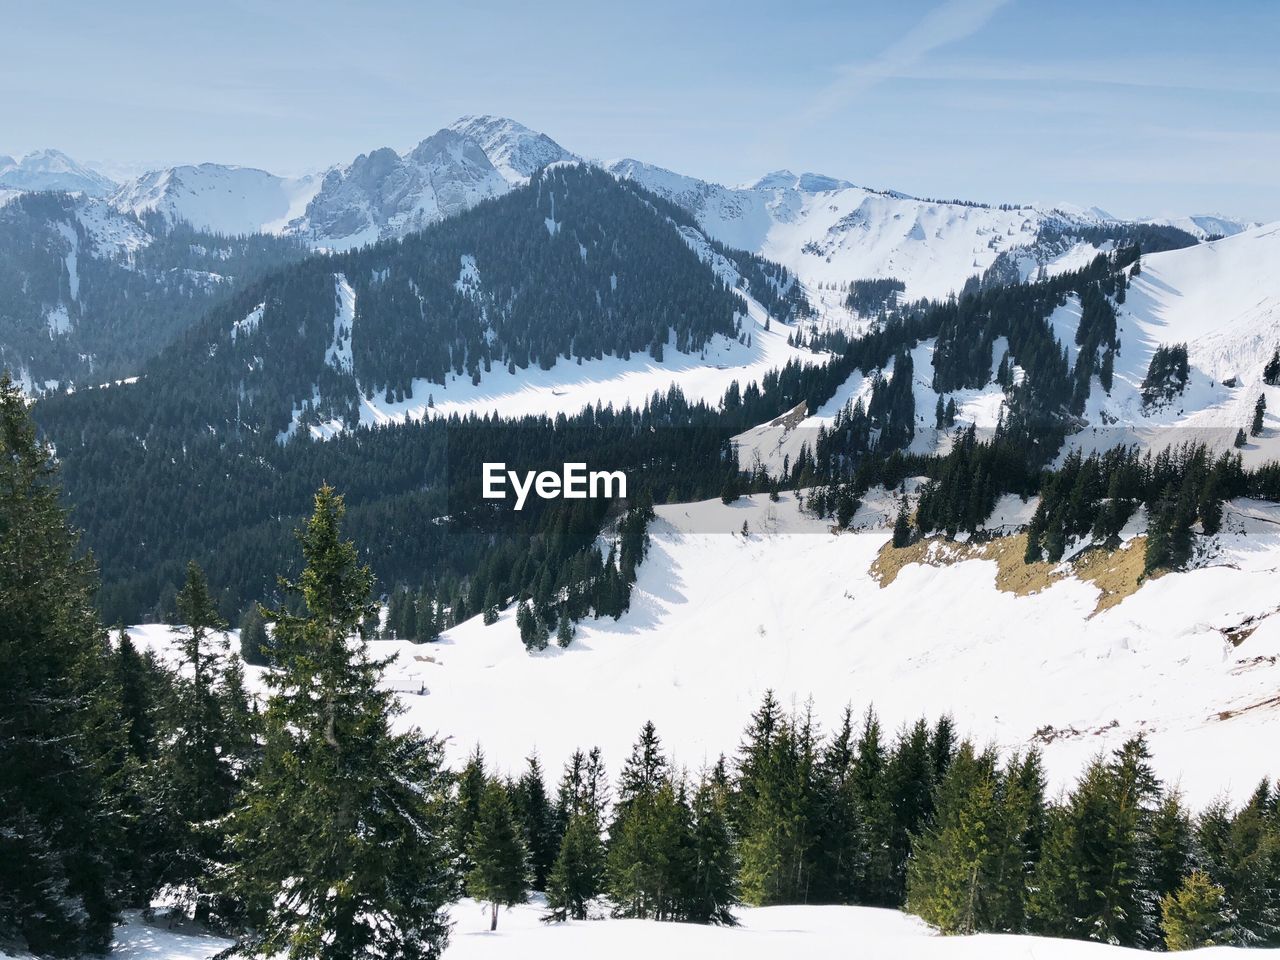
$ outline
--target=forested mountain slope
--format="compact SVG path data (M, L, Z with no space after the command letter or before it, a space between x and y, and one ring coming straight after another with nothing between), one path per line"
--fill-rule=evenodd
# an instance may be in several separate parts
M66 385L85 386L137 375L144 360L158 353L201 315L240 284L303 257L308 250L297 241L261 234L223 237L122 213L101 199L54 192L21 194L0 207L0 366L32 390Z

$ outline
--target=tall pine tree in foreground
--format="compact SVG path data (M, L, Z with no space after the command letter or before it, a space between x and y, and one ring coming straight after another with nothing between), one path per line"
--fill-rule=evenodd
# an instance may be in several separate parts
M429 958L441 955L449 932L444 909L454 889L445 807L446 785L439 742L414 731L393 734L390 722L400 709L397 699L377 683L387 662L370 659L360 628L373 609L371 571L358 563L355 545L341 538L342 499L327 485L316 494L314 514L299 535L306 567L297 582L282 585L302 599L302 613L292 614L285 608L271 612L279 670L266 676L272 693L265 712L265 755L232 821L234 862L229 886L244 899L254 936L244 944L252 953L301 960L349 960L353 958Z
M104 633L92 608L96 576L90 559L78 557L77 542L58 500L53 456L37 437L23 396L6 375L0 378L0 940L24 945L41 956L68 956L107 948L115 915L116 855L121 834L117 792L123 772L127 741Z

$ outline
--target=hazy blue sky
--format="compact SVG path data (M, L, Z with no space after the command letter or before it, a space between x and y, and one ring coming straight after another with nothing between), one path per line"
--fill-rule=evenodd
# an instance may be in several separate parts
M1122 2L1091 0L934 0L887 2L666 2L365 2L50 2L7 5L0 23L0 152L16 154L51 145L86 160L153 164L214 159L288 172L322 168L386 144L403 150L461 114L485 112L513 116L588 157L632 156L721 182L741 182L778 167L825 172L862 184L933 196L1095 204L1122 215L1209 211L1280 220L1280 2L1273 0Z

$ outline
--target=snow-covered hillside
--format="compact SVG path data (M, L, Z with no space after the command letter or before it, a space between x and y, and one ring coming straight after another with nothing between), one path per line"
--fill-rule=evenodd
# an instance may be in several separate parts
M555 924L540 922L547 908L536 901L502 911L497 932L489 933L487 909L466 898L450 909L453 929L444 960L521 960L551 958L558 960L648 960L656 956L678 959L728 956L748 960L775 960L780 956L802 956L822 960L855 956L869 960L1119 960L1150 955L1144 952L1099 944L1028 936L990 935L940 937L918 918L897 911L864 907L824 906L786 906L738 909L739 927L730 928L636 920L593 920ZM110 960L206 960L230 946L232 942L192 931L170 930L162 923L147 925L134 913L117 930ZM1201 960L1274 956L1280 951L1210 948L1186 954Z
M1262 437L1251 438L1242 452L1249 465L1280 457L1280 388L1263 384L1263 369L1280 344L1280 223L1254 228L1223 240L1143 257L1141 274L1134 278L1119 317L1120 350L1117 356L1115 383L1109 396L1096 383L1086 413L1092 427L1074 441L1084 447L1108 446L1129 440L1158 447L1190 439L1225 448L1233 442L1238 429L1249 426L1259 394L1267 396L1267 410ZM1139 389L1157 346L1186 343L1191 374L1184 392L1167 405L1144 410Z
M436 644L379 643L380 651L400 654L387 676L408 707L404 721L448 736L450 759L460 762L477 742L499 769L516 769L532 749L554 770L574 748L599 744L612 764L620 763L643 722L652 719L678 762L694 770L736 747L741 728L767 688L798 707L812 696L817 718L829 729L847 703L860 711L873 704L890 730L924 715L953 714L960 730L1007 750L1040 744L1054 789L1070 783L1093 754L1142 731L1150 738L1157 770L1199 807L1226 790L1241 800L1263 775L1280 773L1280 760L1264 749L1280 710L1280 599L1273 588L1280 569L1280 509L1247 500L1228 504L1224 528L1191 571L1164 575L1103 610L1096 583L1068 575L1027 596L997 589L995 560L973 559L939 565L908 564L884 587L871 570L888 539L894 499L870 495L855 521L863 531L835 535L784 494L777 504L763 497L660 507L629 611L620 620L584 621L572 646L530 656L521 644L512 609L488 627L478 617L448 631ZM1033 507L1006 498L993 524L1024 522ZM139 643L168 648L168 627L134 627Z
M1065 228L1097 224L1098 217L1031 207L1000 208L922 200L893 191L874 191L825 176L777 171L746 187L724 187L627 158L605 164L615 175L632 180L692 211L707 234L731 246L757 252L790 268L809 284L844 283L863 278L894 277L904 281L908 298L940 298L960 289L969 278L983 273L1001 254L1033 245L1044 225Z
M320 177L283 178L254 168L205 163L198 165L177 166L150 172L120 188L109 200L116 208L136 214L159 213L170 223L185 222L201 230L228 235L262 232L280 232L290 222L300 217L320 186Z
M6 156L0 156L0 187L20 191L42 191L51 190L83 193L90 196L106 196L116 189L116 184L108 178L55 149L46 149L27 154L19 160Z

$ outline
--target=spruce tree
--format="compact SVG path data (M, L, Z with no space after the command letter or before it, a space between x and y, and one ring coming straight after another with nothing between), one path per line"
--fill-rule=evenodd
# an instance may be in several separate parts
M441 744L415 730L393 734L390 723L400 708L395 696L378 685L386 661L371 660L359 627L373 606L371 571L358 563L355 545L341 538L342 498L326 485L316 494L314 513L299 534L305 566L298 581L281 585L302 602L299 614L284 608L271 611L280 669L265 676L272 693L265 712L265 757L231 823L236 860L230 872L230 888L245 901L254 935L244 948L265 957L283 954L294 960L343 960L355 956L438 958L448 939L444 907L455 890L446 831Z
M265 625L257 604L251 604L242 618L240 624L240 653L245 663L257 666L269 666L271 662L270 644Z
M527 849L506 789L499 781L490 780L482 796L469 854L472 866L465 881L468 896L490 905L490 930L496 930L499 908L526 902L528 897L529 877Z
M894 548L902 548L910 544L911 536L910 522L905 501L903 501L899 507L894 524L892 541Z
M208 923L219 905L213 879L227 859L222 830L210 827L230 812L239 788L230 705L225 685L227 654L226 624L219 618L201 568L191 561L183 588L177 596L177 614L183 626L175 628L178 672L170 735L163 760L168 803L174 820L173 850L161 880L183 893L183 903L200 923Z
M605 862L604 846L601 840L599 823L591 812L582 811L571 814L565 829L558 854L547 881L547 896L551 919L558 920L572 919L583 920L587 918L588 904L602 893Z
M1253 417L1251 424L1250 432L1253 437L1259 437L1263 434L1265 413L1266 409L1266 399L1265 394L1260 394L1255 404Z
M516 783L512 794L516 813L521 826L528 855L532 889L545 891L547 877L557 854L559 839L556 833L552 806L547 795L541 766L536 754L532 754L527 760L527 769Z
M721 760L717 770L703 777L695 792L692 803L693 820L691 842L692 874L690 878L685 918L691 922L736 925L738 921L731 911L739 903L738 862L728 809L728 784Z
M1160 903L1165 946L1171 951L1191 950L1223 944L1228 924L1224 888L1213 883L1203 871L1195 870L1188 874L1177 890L1165 895Z
M968 934L992 928L990 907L995 898L996 866L999 861L997 811L997 781L994 757L988 753L978 756L970 744L965 743L940 788L937 815L931 828L916 839L908 869L907 908L947 934Z
M0 904L0 939L21 945L39 955L69 956L106 950L116 914L117 865L114 852L122 838L118 782L128 738L109 664L107 638L94 613L95 572L91 560L82 556L59 499L53 455L37 437L22 394L6 375L0 375Z
M1028 905L1032 930L1046 935L1085 939L1134 947L1150 947L1157 941L1157 905L1151 887L1150 825L1159 785L1149 767L1145 742L1139 737L1126 743L1109 761L1101 757L1093 761L1063 808L1053 811Z

